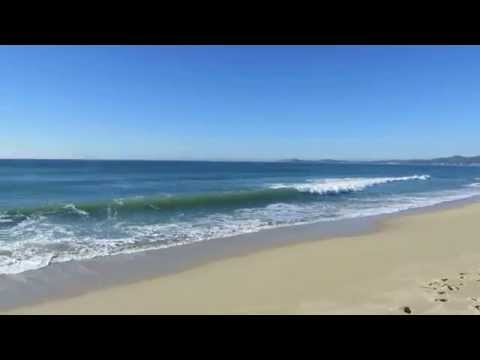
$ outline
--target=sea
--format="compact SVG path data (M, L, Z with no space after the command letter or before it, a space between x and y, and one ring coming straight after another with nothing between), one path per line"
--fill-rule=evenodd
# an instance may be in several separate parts
M16 274L45 267L50 264L161 249L256 232L267 229L389 214L471 198L480 195L480 166L446 166L428 165L292 162L216 162L186 161L106 161L74 160L0 160L0 274Z

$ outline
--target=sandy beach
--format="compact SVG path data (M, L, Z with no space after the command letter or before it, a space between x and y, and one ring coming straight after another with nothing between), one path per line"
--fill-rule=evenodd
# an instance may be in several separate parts
M9 310L9 314L409 314L480 314L480 239L479 234L480 204L474 203L453 208L433 210L427 213L402 215L383 220L373 233L305 242L268 249L246 255L222 259L181 272L129 284L96 290L76 297L57 299L30 306Z

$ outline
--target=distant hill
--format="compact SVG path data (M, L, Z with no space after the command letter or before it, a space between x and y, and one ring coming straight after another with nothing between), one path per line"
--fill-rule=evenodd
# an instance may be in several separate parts
M330 159L315 160L311 160L291 159L281 160L281 162L308 163L354 163L383 164L397 164L428 165L458 165L469 166L476 165L480 166L480 156L464 157L466 156L455 155L455 156L439 158L429 159L422 159L400 160L387 160L365 161L334 160Z
M467 157L458 155L440 158L428 159L406 160L395 161L399 163L418 164L424 164L447 165L480 165L480 156Z

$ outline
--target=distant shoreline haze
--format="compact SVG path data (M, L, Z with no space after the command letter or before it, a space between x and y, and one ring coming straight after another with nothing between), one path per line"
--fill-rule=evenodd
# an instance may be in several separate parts
M385 164L389 163L394 164L452 164L459 165L457 164L467 165L476 164L480 165L480 156L473 156L469 157L465 156L455 155L454 156L429 159L411 159L403 160L399 159L373 160L336 160L332 159L314 160L288 159L282 161L291 162L312 162L319 163L317 162L330 163L376 163Z

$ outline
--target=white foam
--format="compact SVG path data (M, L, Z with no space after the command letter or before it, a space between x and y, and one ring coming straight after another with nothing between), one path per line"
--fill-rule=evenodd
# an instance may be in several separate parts
M38 254L40 255L28 256L23 256L19 258L15 258L4 256L0 256L0 274L15 274L24 272L30 270L34 270L42 268L49 264L53 254Z
M79 209L73 204L68 204L64 206L65 209L70 210L75 213L79 215L85 216L89 216L89 213L83 210Z
M261 208L250 208L238 209L229 214L218 213L192 218L181 216L170 219L168 223L138 224L106 221L96 225L86 237L84 230L69 224L54 224L45 216L30 217L7 229L9 241L0 241L0 273L13 274L36 269L55 263L120 254L126 254L166 248L215 239L257 232L261 230L297 225L394 213L411 209L435 205L446 202L465 199L480 195L479 187L464 187L463 189L406 195L394 194L387 196L356 199L352 197L348 202L325 202L321 201L298 204L275 203ZM417 180L428 179L423 176ZM391 178L380 178L384 181Z
M326 194L346 192L361 191L368 187L381 184L398 181L425 180L429 179L430 175L412 175L414 176L396 177L361 178L332 178L313 180L307 183L281 184L276 184L270 185L270 188L275 189L282 189L286 188L295 189L302 192L306 192L318 194Z
M473 183L466 186L470 187L480 187L480 183Z
M370 216L375 216L395 213L408 210L434 206L441 204L455 201L464 200L480 195L480 192L476 191L471 192L453 191L444 191L442 192L433 192L428 194L412 196L401 196L395 195L385 199L382 199L382 203L377 206L373 206L369 208L365 208L351 209L347 208L343 210L340 218L354 218Z
M14 221L11 218L4 214L0 214L0 223L10 223Z

